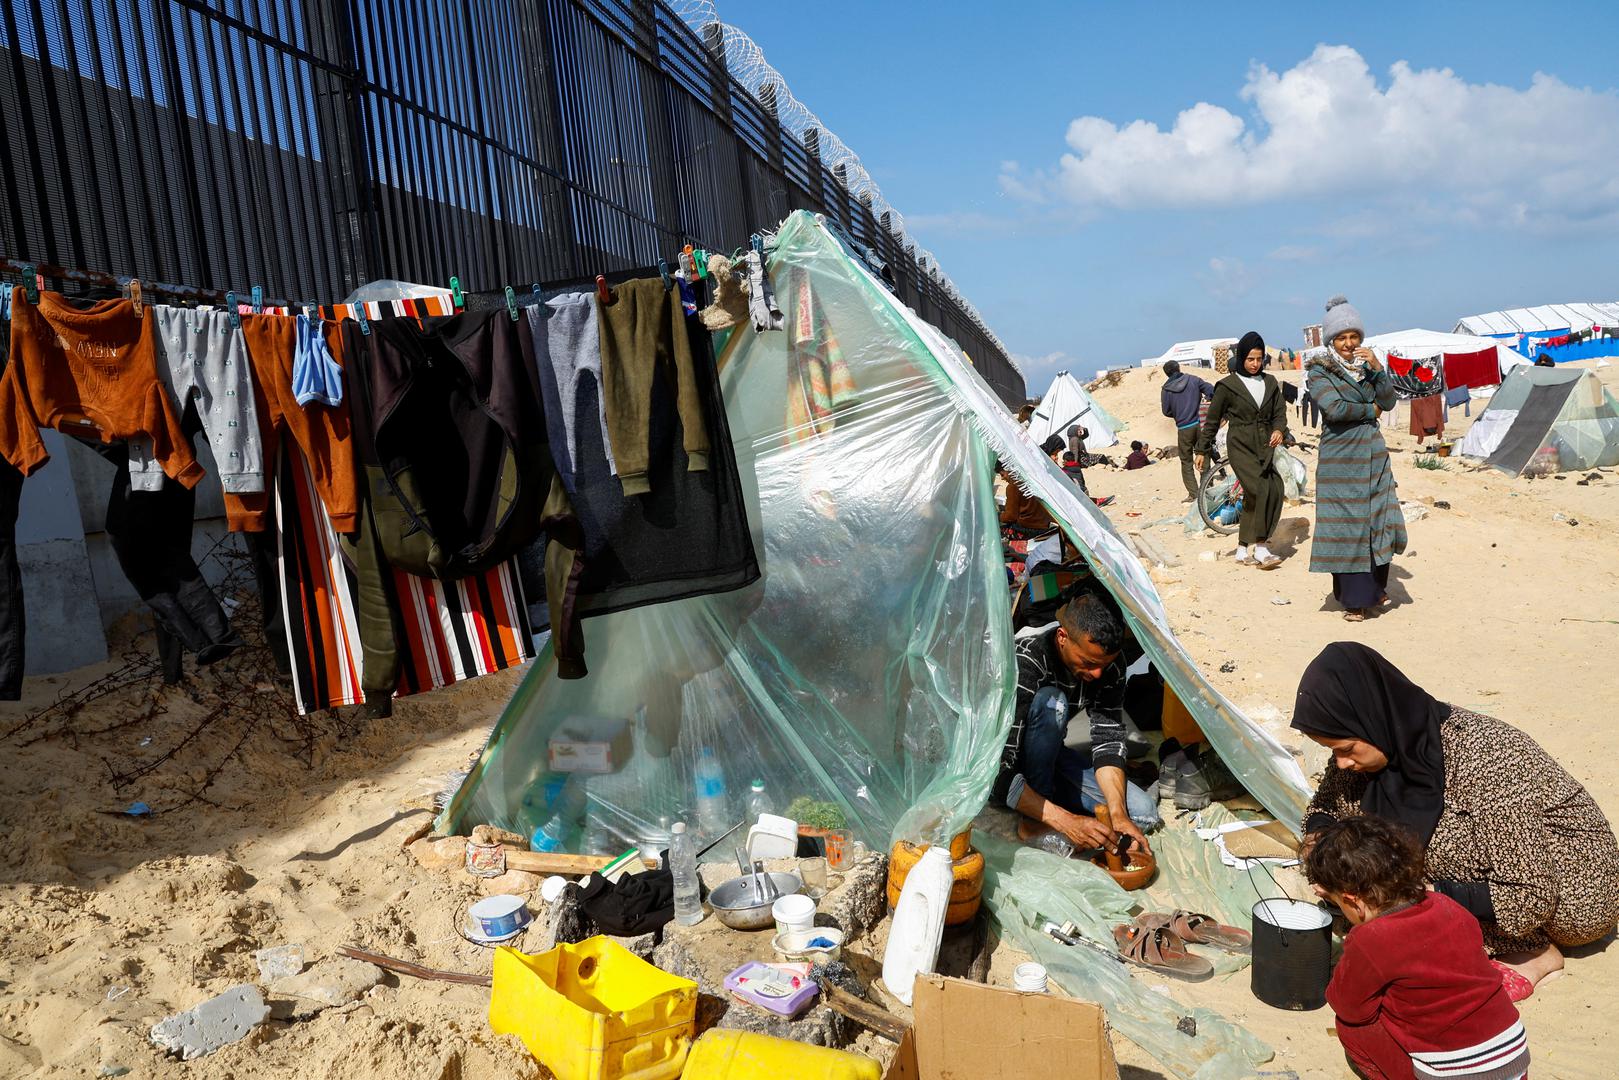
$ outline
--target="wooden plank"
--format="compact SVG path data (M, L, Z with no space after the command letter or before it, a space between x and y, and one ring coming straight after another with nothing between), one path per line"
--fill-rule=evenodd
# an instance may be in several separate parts
M603 869L617 857L524 851L517 851L507 848L505 852L506 865L510 869L516 869L539 874L573 876L581 876ZM649 868L657 868L659 861L643 859L643 863Z
M822 1000L829 1008L868 1029L883 1039L898 1044L909 1029L908 1025L892 1014L870 1003L857 998L828 982L821 982Z

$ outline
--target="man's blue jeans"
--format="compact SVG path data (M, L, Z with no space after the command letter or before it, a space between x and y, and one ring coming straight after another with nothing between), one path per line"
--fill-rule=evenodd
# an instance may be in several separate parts
M1026 717L1018 769L1027 786L1071 812L1089 813L1105 801L1088 755L1064 745L1070 716L1070 706L1065 694L1055 687L1045 687L1035 694ZM1126 809L1132 820L1144 830L1155 828L1161 824L1157 802L1135 783L1126 781Z

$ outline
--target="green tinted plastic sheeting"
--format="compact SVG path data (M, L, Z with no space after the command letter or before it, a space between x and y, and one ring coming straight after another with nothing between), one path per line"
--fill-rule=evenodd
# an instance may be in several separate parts
M784 224L770 260L772 279L790 330L785 333L738 329L721 364L722 386L763 578L747 589L585 620L588 678L557 680L549 653L541 655L502 715L481 757L439 820L440 829L464 834L476 823L493 823L528 835L551 824L550 841L568 851L618 851L629 843L664 843L669 822L684 819L706 842L743 818L750 782L759 778L775 813L800 797L835 805L859 840L884 849L894 835L936 842L966 827L994 780L1010 717L1015 682L1007 584L992 493L992 459L969 419L941 388L936 361L909 324L811 215L800 213ZM570 739L606 745L613 771L604 775L552 772L548 752ZM806 424L804 404L824 389L825 414ZM729 860L745 829L708 856ZM805 315L808 333L793 330Z
M1234 1080L1251 1075L1274 1054L1262 1041L1210 1009L1187 1006L1150 989L1150 984L1131 975L1129 967L1085 945L1070 946L1056 941L1041 930L1042 923L1074 921L1086 939L1114 952L1111 927L1130 920L1136 898L1120 889L1105 872L1085 862L1059 857L975 832L975 843L986 857L985 899L1002 936L1030 954L1067 994L1103 1005L1110 1024L1169 1068L1174 1076L1208 1080ZM1183 1016L1196 1019L1195 1036L1179 1029Z

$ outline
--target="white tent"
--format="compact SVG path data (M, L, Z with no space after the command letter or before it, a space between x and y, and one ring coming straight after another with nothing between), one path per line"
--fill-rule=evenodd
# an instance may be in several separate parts
M1174 360L1184 365L1214 367L1214 346L1219 345L1233 345L1238 338L1231 336L1176 343L1158 357L1145 359L1139 362L1141 367L1160 366L1167 361Z
M1538 334L1553 331L1582 331L1596 325L1605 327L1619 325L1619 302L1556 304L1492 312L1464 317L1455 326L1455 333L1487 336L1525 333Z
M1477 352L1488 344L1475 335L1459 333L1448 333L1419 329L1407 329L1366 338L1364 343L1367 347L1392 352L1409 359L1422 359L1447 352ZM1504 344L1496 344L1496 349L1500 372L1503 376L1514 367L1528 362L1521 354Z
M1077 424L1089 432L1084 444L1087 450L1094 451L1118 444L1117 431L1125 426L1098 405L1076 378L1064 370L1057 374L1032 417L1027 432L1037 446L1054 434L1065 436L1069 427Z

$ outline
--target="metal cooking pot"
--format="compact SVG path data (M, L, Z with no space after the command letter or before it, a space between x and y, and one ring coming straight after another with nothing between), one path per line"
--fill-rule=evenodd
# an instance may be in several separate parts
M741 930L759 930L774 926L772 907L776 898L801 892L803 882L797 874L782 872L772 872L761 877L768 877L775 890L772 896L769 887L756 891L752 875L742 876L723 883L710 893L709 902L714 914L726 926Z

